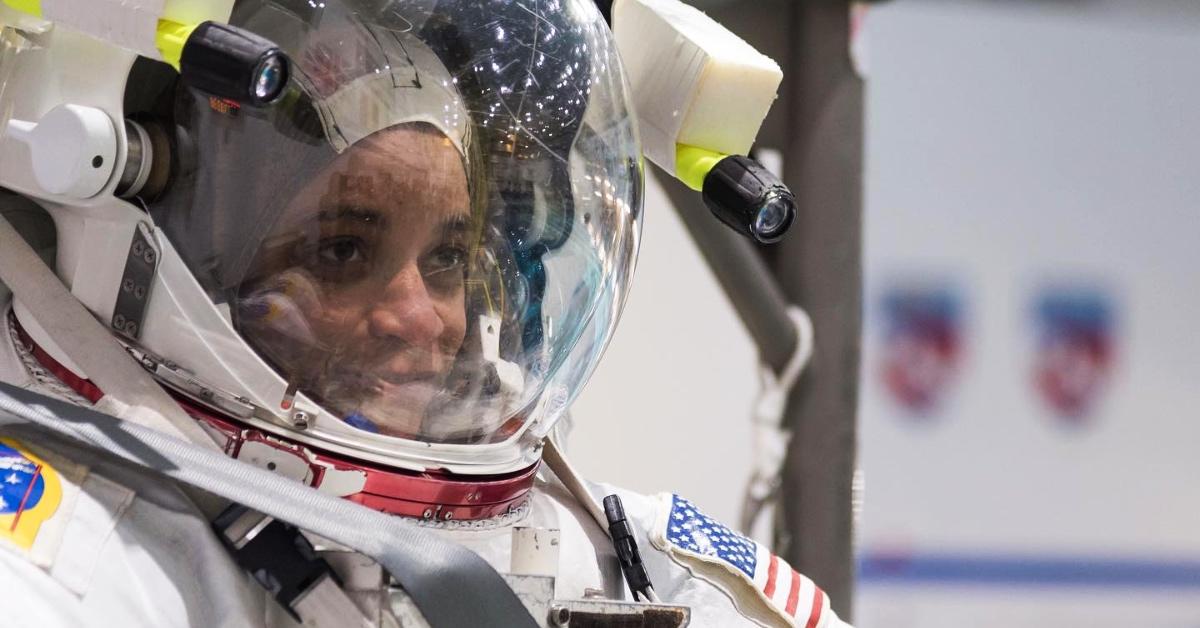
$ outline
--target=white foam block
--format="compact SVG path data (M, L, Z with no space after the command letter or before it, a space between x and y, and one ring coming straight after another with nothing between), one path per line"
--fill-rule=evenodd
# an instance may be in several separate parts
M157 22L162 12L163 0L42 0L41 5L42 14L47 20L148 57L158 59L159 55L155 41Z
M747 154L783 80L779 65L697 9L676 0L617 0L612 7L613 30L632 90L646 156L669 172L675 173L675 145L681 143L729 154Z
M234 0L41 0L41 10L45 19L153 59L161 59L156 40L157 26L160 18L184 24L195 24L208 20L223 22L228 20Z
M235 0L164 0L162 18L185 24L195 24L210 20L224 23L228 22Z

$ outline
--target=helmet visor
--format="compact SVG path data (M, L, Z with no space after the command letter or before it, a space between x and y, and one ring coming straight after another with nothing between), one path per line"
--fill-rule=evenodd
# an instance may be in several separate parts
M327 2L249 0L236 4L233 22L274 40L293 58L293 80L277 104L258 110L184 90L177 105L177 123L185 130L187 160L170 192L151 206L152 215L244 340L287 386L280 397L257 400L267 407L287 406L295 393L321 407L323 418L366 434L441 443L492 443L514 438L533 421L547 428L584 383L610 334L632 270L640 212L640 155L611 36L590 2L549 2L539 10L508 2Z

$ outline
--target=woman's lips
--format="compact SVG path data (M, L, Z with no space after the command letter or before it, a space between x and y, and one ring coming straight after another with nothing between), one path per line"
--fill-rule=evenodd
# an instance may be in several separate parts
M420 372L413 372L382 374L377 374L371 375L380 381L393 385L405 385L413 383L435 383L439 377L439 374L431 371L424 371Z
M359 370L346 372L343 376L344 381L355 382L366 385L384 384L398 386L416 383L435 383L442 377L439 373L432 371L396 371L390 372L382 370L376 371L365 371Z
M410 397L415 396L426 397L431 396L436 392L440 378L437 373L423 372L413 373L375 374L362 374L358 379L366 389L378 396L384 397L401 396Z

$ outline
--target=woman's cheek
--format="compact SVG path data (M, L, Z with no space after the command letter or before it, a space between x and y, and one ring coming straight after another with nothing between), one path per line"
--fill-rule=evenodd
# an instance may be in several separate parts
M328 290L324 292L324 299L311 312L310 319L318 338L324 341L340 343L342 340L359 332L366 333L367 325L367 307L370 302L370 294L361 295L349 294L344 290Z
M443 332L440 344L445 352L452 357L459 351L465 338L467 325L464 293L460 292L442 306L439 313L443 323Z

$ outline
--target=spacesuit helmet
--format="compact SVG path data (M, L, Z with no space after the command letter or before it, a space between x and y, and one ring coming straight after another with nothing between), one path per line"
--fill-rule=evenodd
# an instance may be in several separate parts
M634 266L640 230L642 172L637 134L611 33L590 0L551 0L541 3L362 0L238 0L229 22L275 42L291 60L286 86L272 104L256 106L230 101L183 84L174 89L171 117L175 136L171 181L156 198L145 198L152 223L165 237L164 267L174 258L187 272L183 281L162 270L179 310L148 317L138 342L253 410L238 418L260 429L331 452L404 468L493 475L526 467L539 457L540 442L584 385L614 329ZM207 300L180 296L200 290Z

